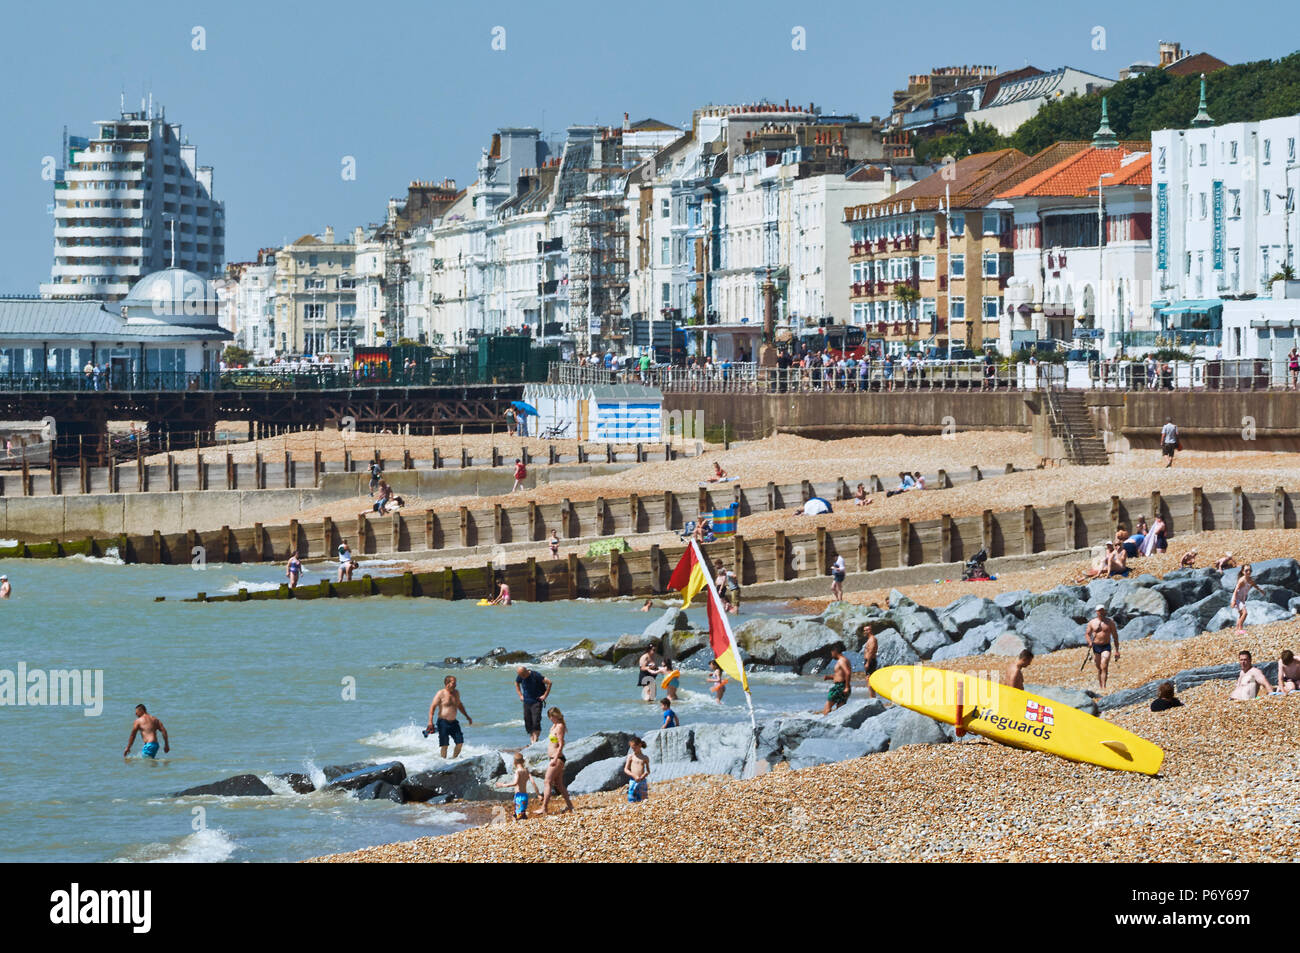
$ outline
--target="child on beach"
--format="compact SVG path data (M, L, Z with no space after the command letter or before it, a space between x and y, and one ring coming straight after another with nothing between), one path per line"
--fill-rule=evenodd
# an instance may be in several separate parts
M529 800L529 786L535 793L537 789L535 781L528 772L522 752L518 752L514 755L512 776L497 782L496 787L501 788L515 787L514 800L515 811L512 817L513 821L526 819Z
M1244 627L1247 614L1247 608L1246 604L1250 588L1254 588L1263 595L1263 592L1253 578L1251 564L1245 563L1241 569L1231 597L1230 607L1238 610L1237 634L1244 634Z
M717 703L721 704L725 691L729 679L725 677L720 667L716 661L710 661L710 671L706 679L710 683L709 690Z
M650 768L650 762L648 757L644 752L644 741L638 737L631 737L629 741L629 751L624 766L624 774L629 777L628 794L628 803L637 803L645 800L648 796L648 776Z
M659 700L662 708L663 722L661 727L665 729L670 728L679 727L680 723L677 716L671 707L671 701L667 698Z
M676 701L678 697L678 689L680 682L680 671L670 660L665 660L658 670L664 675L661 685L667 694L666 702Z

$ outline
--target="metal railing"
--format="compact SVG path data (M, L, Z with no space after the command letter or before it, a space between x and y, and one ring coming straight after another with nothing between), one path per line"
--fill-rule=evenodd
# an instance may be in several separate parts
M750 364L723 364L700 368L659 365L642 372L639 367L611 370L597 366L551 363L548 379L551 383L578 385L644 383L668 393L782 393L965 390L1106 390L1251 391L1300 389L1300 367L1292 372L1288 358L1173 361L1149 365L1141 361L1108 361L1088 363L986 363L982 360L950 361L880 362L824 367L765 368Z

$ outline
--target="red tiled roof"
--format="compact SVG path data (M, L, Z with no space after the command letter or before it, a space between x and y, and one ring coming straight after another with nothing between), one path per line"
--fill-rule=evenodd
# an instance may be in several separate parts
M1165 72L1177 76L1207 74L1231 65L1208 53L1202 52L1187 56L1165 67Z
M1151 185L1150 143L1145 141L1126 141L1120 143L1118 148L1106 149L1087 147L1021 181L1018 185L999 193L998 198L1006 199L1036 196L1085 196L1095 193L1099 175L1110 172L1113 176L1107 185Z

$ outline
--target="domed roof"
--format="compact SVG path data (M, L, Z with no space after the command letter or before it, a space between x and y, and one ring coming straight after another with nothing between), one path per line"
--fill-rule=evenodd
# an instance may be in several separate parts
M136 282L122 302L122 313L129 320L153 320L171 324L192 325L216 324L219 312L219 298L216 290L210 281L195 273L182 268L170 267L144 276Z

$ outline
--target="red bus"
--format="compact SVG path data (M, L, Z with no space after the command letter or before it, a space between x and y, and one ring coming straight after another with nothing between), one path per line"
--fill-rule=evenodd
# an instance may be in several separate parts
M844 358L859 360L866 356L867 344L865 328L840 324L803 330L799 336L799 343L812 351L827 351L834 361Z

